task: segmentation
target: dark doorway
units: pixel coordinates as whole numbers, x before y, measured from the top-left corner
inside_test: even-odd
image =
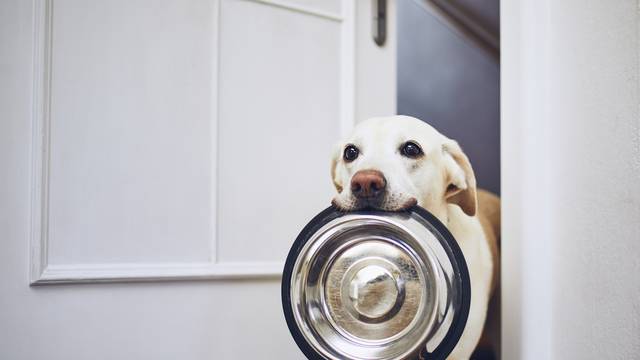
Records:
[[[468,156],[474,169],[478,186],[500,195],[500,22],[499,0],[398,0],[398,42],[397,113],[421,118],[447,136],[458,141]],[[493,298],[485,326],[485,335],[471,358],[475,360],[499,359],[500,335],[499,298]]]
[[[459,142],[471,160],[479,186],[500,195],[500,113],[499,0],[398,0],[398,75],[397,80],[398,100],[398,114],[411,115],[426,121],[447,136]]]

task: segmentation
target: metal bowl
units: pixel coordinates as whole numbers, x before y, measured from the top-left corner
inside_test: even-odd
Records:
[[[470,287],[468,270],[459,246],[444,225],[422,208],[416,206],[405,212],[364,211],[344,213],[330,206],[319,214],[303,229],[290,250],[284,269],[282,284],[282,298],[284,314],[290,331],[299,347],[309,359],[444,359],[451,351],[461,335],[467,320],[470,301]]]

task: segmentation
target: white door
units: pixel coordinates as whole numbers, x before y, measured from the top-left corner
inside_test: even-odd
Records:
[[[328,169],[330,148],[343,132],[365,116],[395,114],[395,52],[394,3],[389,2],[387,42],[380,48],[371,38],[372,18],[371,1],[269,0],[3,0],[0,7],[0,359],[302,359],[288,332],[280,308],[279,276],[288,248],[305,222],[329,204],[332,192]]]

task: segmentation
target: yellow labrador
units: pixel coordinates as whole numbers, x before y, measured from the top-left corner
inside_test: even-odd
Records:
[[[367,120],[357,125],[352,134],[339,145],[333,156],[331,170],[333,181],[338,193],[333,200],[334,205],[342,210],[350,211],[368,207],[391,211],[399,211],[417,204],[427,209],[446,225],[458,242],[466,259],[470,273],[472,297],[468,322],[461,338],[449,359],[468,359],[478,344],[482,334],[490,298],[497,283],[497,239],[499,235],[499,199],[494,195],[477,189],[474,173],[467,157],[456,142],[446,137],[424,122],[408,116],[393,116]]]

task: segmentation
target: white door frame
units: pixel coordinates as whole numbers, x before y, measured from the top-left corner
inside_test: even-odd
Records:
[[[572,359],[635,358],[640,348],[638,320],[640,305],[640,263],[637,259],[640,249],[640,109],[637,102],[640,97],[640,35],[638,31],[640,20],[637,1],[599,2],[537,0],[501,1],[501,82],[502,220],[502,359]]]
[[[502,240],[501,244],[502,278],[502,359],[523,359],[525,354],[537,354],[538,359],[550,359],[550,347],[551,295],[547,290],[551,270],[548,206],[548,198],[539,195],[549,192],[547,157],[549,147],[546,143],[551,125],[547,122],[548,116],[547,82],[549,20],[547,11],[548,0],[542,0],[536,3],[523,1],[501,2],[501,155]]]

